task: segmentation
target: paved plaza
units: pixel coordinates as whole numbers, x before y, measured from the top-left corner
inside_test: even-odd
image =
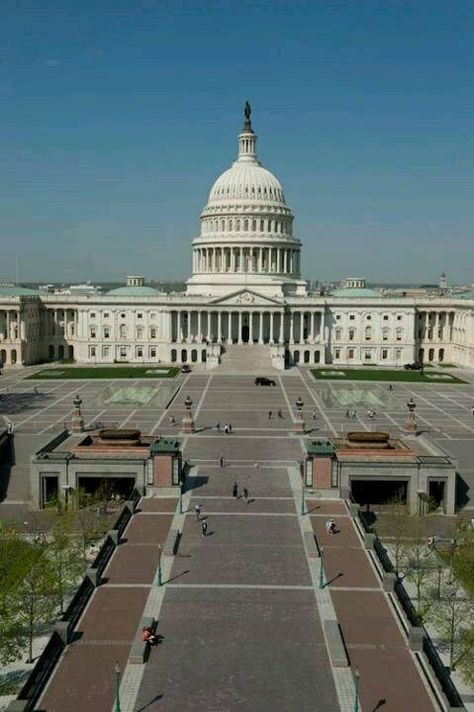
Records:
[[[266,710],[354,710],[354,668],[360,669],[361,710],[374,710],[383,698],[383,710],[415,709],[421,712],[439,710],[372,563],[343,501],[305,500],[305,514],[301,515],[301,485],[295,464],[303,458],[303,438],[291,432],[293,402],[301,396],[308,430],[316,437],[334,436],[351,429],[383,429],[397,434],[406,417],[406,401],[413,395],[421,428],[459,459],[465,495],[474,484],[469,452],[474,453],[473,385],[427,385],[395,384],[392,392],[386,383],[317,383],[307,370],[294,370],[276,377],[275,388],[256,388],[252,376],[199,372],[177,377],[170,401],[142,398],[142,405],[126,407],[102,396],[115,388],[111,382],[40,382],[37,396],[33,391],[35,383],[9,371],[2,381],[1,413],[14,423],[16,436],[25,448],[30,437],[33,448],[59,431],[72,415],[72,398],[80,392],[86,421],[137,427],[145,434],[182,434],[185,456],[193,466],[184,497],[184,514],[179,513],[176,499],[143,498],[106,570],[104,583],[97,589],[77,627],[78,637],[66,650],[40,702],[40,709],[51,712],[73,709],[95,712],[112,711],[114,690],[113,667],[117,659],[122,673],[121,712]],[[162,642],[152,649],[146,665],[131,664],[128,657],[143,614],[156,617]],[[351,667],[338,669],[331,658],[324,632],[324,620],[338,617]],[[158,543],[164,542],[171,527],[182,532],[177,556],[164,559],[164,587],[157,587]],[[324,549],[325,587],[318,589],[319,560],[310,558],[304,544],[304,532],[313,532],[319,547]],[[179,431],[185,396],[192,397],[197,433],[185,436]],[[323,523],[333,515],[340,530],[337,536],[328,538]],[[193,510],[200,503],[209,528],[205,538]],[[22,502],[8,497],[18,470],[14,468],[2,513]],[[232,497],[233,481],[250,492],[248,501]],[[231,436],[215,428],[229,422],[234,426]],[[355,419],[346,419],[347,403],[358,412]],[[366,416],[368,406],[377,409],[375,422]]]

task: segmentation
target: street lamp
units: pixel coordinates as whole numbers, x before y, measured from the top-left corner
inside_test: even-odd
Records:
[[[79,395],[76,395],[73,401],[74,408],[75,408],[71,423],[71,427],[73,432],[84,432],[84,421],[81,410],[81,406],[83,402]]]
[[[410,397],[409,401],[407,402],[407,406],[410,413],[414,413],[414,412],[416,408],[416,404],[413,398],[414,397]]]
[[[300,396],[298,398],[295,403],[297,417],[301,417],[301,412],[304,405],[304,403]]]
[[[182,479],[180,479],[178,485],[179,483],[179,513],[183,515],[183,501],[182,503],[183,487],[184,483]]]
[[[304,515],[305,513],[305,490],[304,481],[302,481],[302,488],[301,507],[301,515]]]
[[[360,679],[360,675],[357,667],[356,666],[354,673],[355,694],[354,707],[354,712],[359,712],[359,695]]]
[[[117,660],[114,667],[115,677],[115,707],[114,712],[121,712],[120,695],[120,668]]]
[[[193,403],[192,398],[188,395],[185,400],[184,403],[185,407],[188,412],[191,410]]]
[[[192,433],[195,431],[195,427],[193,418],[192,409],[193,402],[191,397],[188,395],[184,401],[185,410],[185,414],[182,421],[183,429],[185,433]]]
[[[305,429],[305,423],[304,423],[302,410],[304,405],[303,400],[299,396],[295,402],[295,418],[293,426],[293,430],[298,433],[303,434]]]
[[[163,545],[159,543],[158,548],[159,553],[158,564],[158,587],[160,587],[163,585],[162,570],[162,559]]]
[[[319,585],[319,589],[323,589],[325,584],[324,583],[324,551],[322,547],[321,546],[320,553],[320,570]]]

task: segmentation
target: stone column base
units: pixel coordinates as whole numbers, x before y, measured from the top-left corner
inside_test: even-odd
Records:
[[[183,417],[182,424],[183,431],[186,433],[194,433],[195,431],[195,424],[192,415],[190,414],[191,415],[186,415]]]
[[[292,431],[300,434],[304,434],[305,430],[305,422],[302,420],[296,420],[293,422]]]

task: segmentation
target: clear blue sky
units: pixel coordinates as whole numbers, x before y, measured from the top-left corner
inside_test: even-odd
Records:
[[[295,217],[295,232],[304,242],[304,273],[311,280],[357,275],[380,281],[434,281],[444,269],[452,282],[474,282],[474,141],[474,3],[470,0],[291,1],[130,0],[3,0],[0,11],[0,280],[14,279],[16,255],[22,280],[119,279],[132,272],[159,279],[186,278],[191,272],[191,241],[199,229],[198,219],[213,180],[234,160],[244,99],[251,100],[261,162],[279,177]]]

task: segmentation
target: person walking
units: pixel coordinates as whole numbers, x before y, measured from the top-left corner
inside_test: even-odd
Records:
[[[225,434],[229,434],[229,426],[226,422],[224,425],[224,430]]]
[[[283,417],[282,409],[280,409],[282,408],[278,409],[278,418],[282,419]]]
[[[357,414],[356,410],[353,410],[352,413],[352,419],[356,419],[357,418]]]
[[[228,434],[231,434],[232,432],[232,425],[230,422],[228,425]]]
[[[237,482],[234,482],[232,490],[232,495],[234,498],[238,498],[238,486]]]
[[[350,417],[350,412],[348,408],[346,411],[345,417],[348,418]]]
[[[217,432],[219,433],[221,428],[220,423],[219,421],[217,422],[215,427]]]
[[[204,537],[208,536],[207,535],[208,526],[207,521],[203,521],[201,525],[202,532],[202,536]]]
[[[272,418],[272,412],[270,409],[268,412],[268,419],[271,420]]]
[[[312,419],[315,420],[317,419],[317,415],[315,410],[313,410],[312,413]]]
[[[243,490],[242,495],[248,505],[249,496],[249,492],[247,487],[244,487]]]
[[[222,469],[224,466],[224,457],[221,455],[219,458],[219,465]]]
[[[173,415],[170,415],[169,419],[170,425],[175,425],[175,419]]]
[[[201,506],[200,504],[196,504],[194,508],[196,517],[196,521],[199,521],[201,516]]]
[[[393,387],[392,384],[389,384],[388,388],[389,392],[392,392],[393,391]]]

